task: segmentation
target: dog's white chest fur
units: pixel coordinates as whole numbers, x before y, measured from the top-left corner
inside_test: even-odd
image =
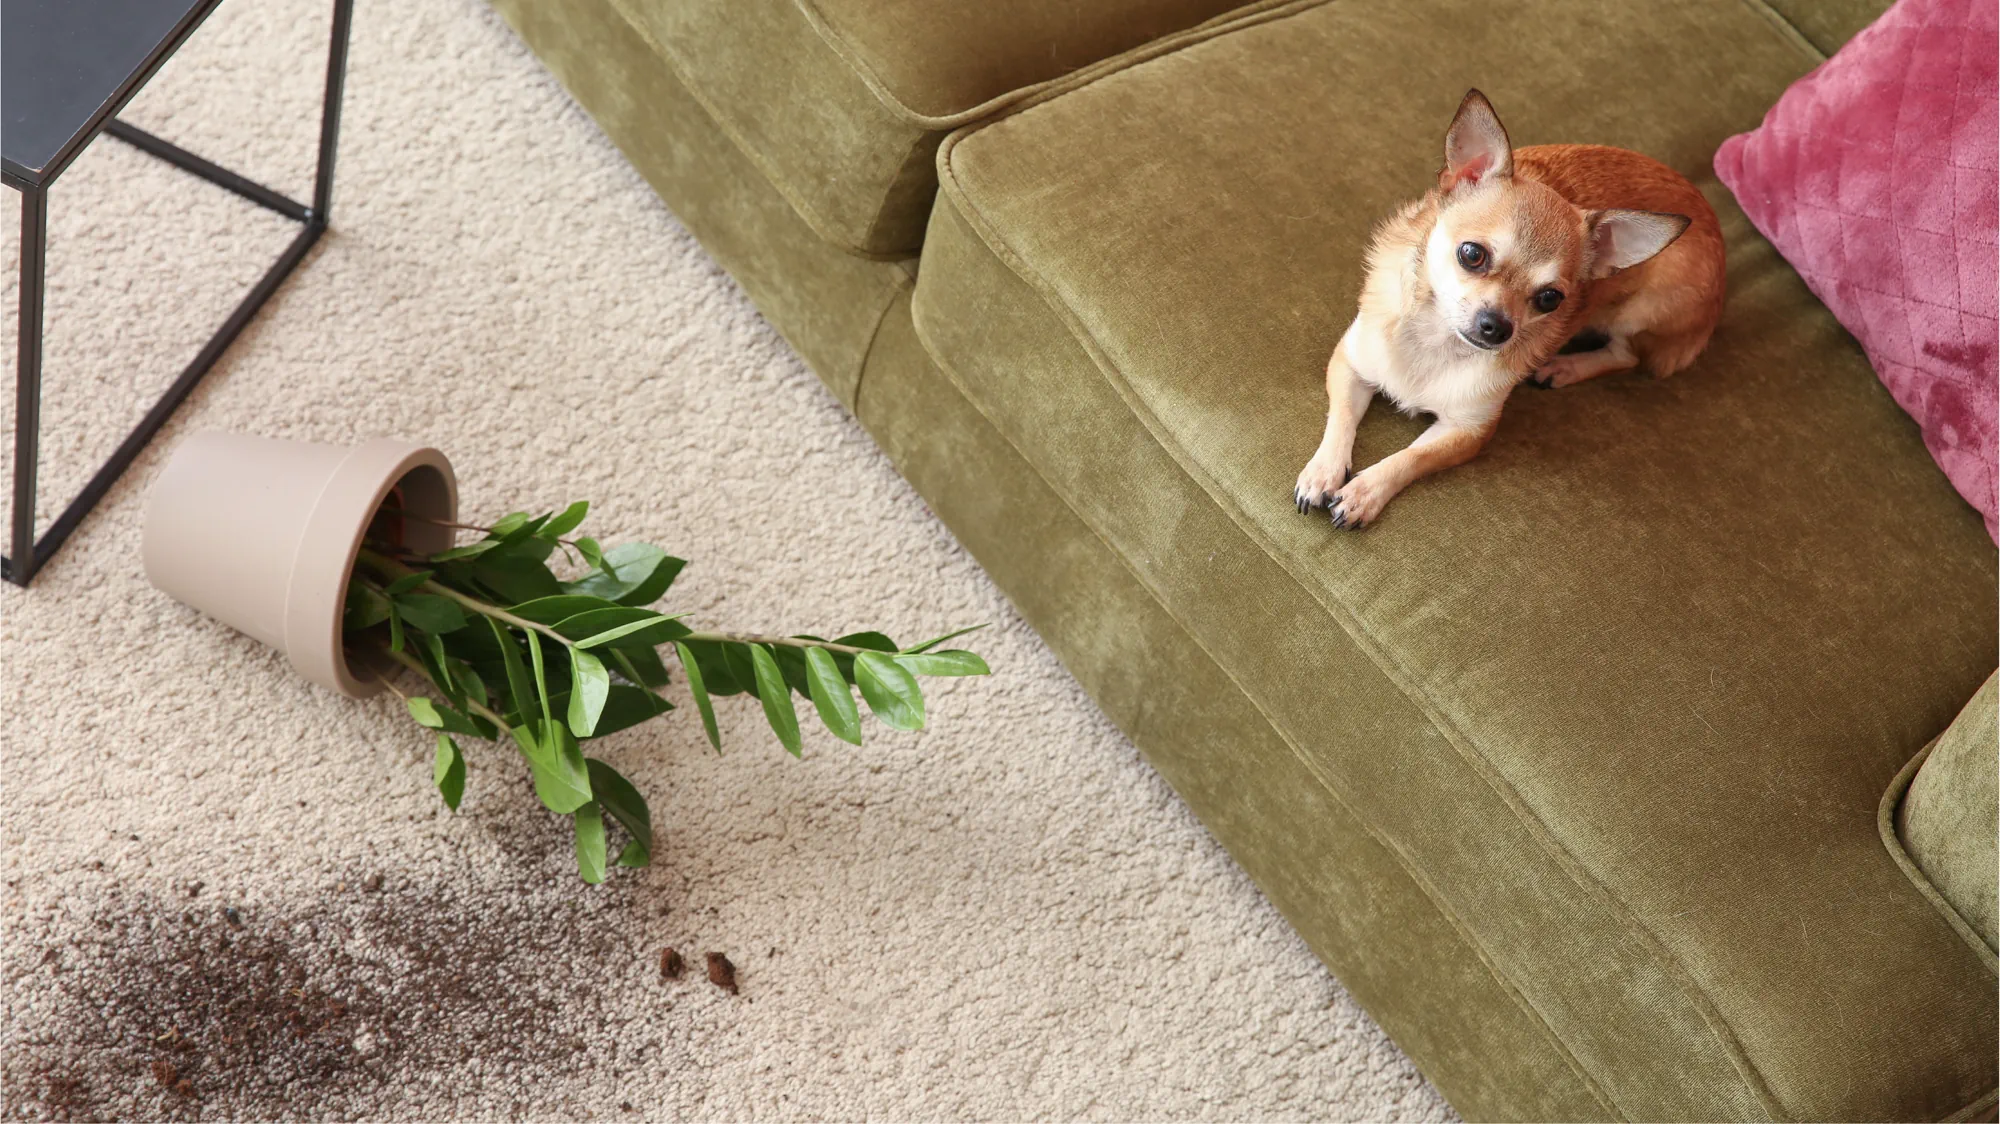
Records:
[[[1492,418],[1517,379],[1493,354],[1457,339],[1436,317],[1420,311],[1392,320],[1356,319],[1343,342],[1349,361],[1358,376],[1391,399],[1405,413],[1425,413],[1454,424],[1476,426]]]

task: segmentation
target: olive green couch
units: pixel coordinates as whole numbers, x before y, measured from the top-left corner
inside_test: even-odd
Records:
[[[1710,154],[1880,10],[1882,2],[1330,0],[494,0],[505,16],[875,438],[1074,672],[1349,988],[1467,1116],[1536,1119],[1937,1119],[1991,1116],[1996,1076],[1991,687],[1952,725],[1996,668],[1996,551],[1849,339],[1709,173]],[[1706,356],[1672,381],[1629,374],[1516,398],[1482,458],[1409,490],[1378,525],[1356,535],[1294,512],[1289,488],[1323,421],[1322,364],[1352,312],[1369,225],[1434,173],[1443,125],[1468,85],[1489,93],[1520,144],[1588,140],[1642,149],[1689,173],[1717,207],[1729,241],[1729,310]],[[1418,423],[1377,408],[1358,439],[1363,464],[1412,439]]]

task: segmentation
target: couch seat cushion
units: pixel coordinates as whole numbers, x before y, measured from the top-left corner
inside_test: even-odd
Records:
[[[933,157],[944,132],[1002,107],[1037,85],[1244,6],[1245,0],[1003,0],[967,4],[954,0],[617,0],[617,5],[673,65],[680,77],[822,238],[865,256],[909,256],[919,243],[936,184]]]
[[[1993,1104],[1996,1015],[1993,971],[1902,874],[1875,828],[1879,795],[1913,753],[1947,723],[1995,666],[1996,552],[1845,333],[1735,208],[1707,168],[1720,139],[1748,127],[1815,60],[1794,35],[1742,0],[1640,6],[1562,0],[1507,8],[1502,51],[1490,2],[1423,0],[1401,5],[1316,4],[1048,92],[948,141],[913,307],[920,338],[952,379],[1281,731],[1320,783],[1369,822],[1613,1115],[1641,1118],[1933,1118]],[[1443,127],[1469,84],[1489,93],[1519,144],[1590,140],[1648,151],[1696,178],[1725,221],[1732,288],[1726,318],[1705,358],[1673,380],[1614,375],[1556,393],[1522,391],[1479,460],[1409,489],[1367,533],[1340,533],[1291,509],[1290,486],[1324,419],[1323,362],[1352,314],[1369,226],[1435,172]],[[1359,436],[1362,464],[1409,442],[1421,427],[1377,404]],[[1404,999],[1377,997],[1385,1025],[1435,1018],[1436,999],[1414,978]],[[1524,1111],[1518,1101],[1459,1101],[1475,1116]]]

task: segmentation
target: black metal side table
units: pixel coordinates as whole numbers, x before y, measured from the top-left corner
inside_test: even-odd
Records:
[[[20,321],[11,534],[0,577],[24,587],[75,530],[327,228],[352,0],[335,0],[313,201],[306,206],[114,117],[222,0],[6,0],[0,8],[0,181],[21,194]],[[39,539],[34,535],[42,379],[42,339],[48,196],[52,183],[101,132],[110,135],[301,224],[302,229],[206,344]]]

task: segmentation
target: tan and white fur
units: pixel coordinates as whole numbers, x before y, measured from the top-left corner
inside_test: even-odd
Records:
[[[1336,527],[1359,529],[1375,522],[1391,499],[1412,481],[1472,459],[1492,436],[1506,398],[1520,382],[1551,389],[1642,364],[1661,377],[1685,367],[1706,346],[1722,307],[1724,250],[1718,222],[1699,190],[1664,164],[1629,150],[1593,145],[1545,145],[1514,150],[1487,98],[1474,89],[1465,96],[1446,136],[1444,165],[1435,188],[1382,223],[1371,244],[1358,314],[1334,351],[1327,368],[1328,420],[1321,444],[1298,478],[1293,499],[1301,513],[1325,507]],[[1351,472],[1355,430],[1377,391],[1405,412],[1429,414],[1434,423],[1408,447],[1355,474]]]

